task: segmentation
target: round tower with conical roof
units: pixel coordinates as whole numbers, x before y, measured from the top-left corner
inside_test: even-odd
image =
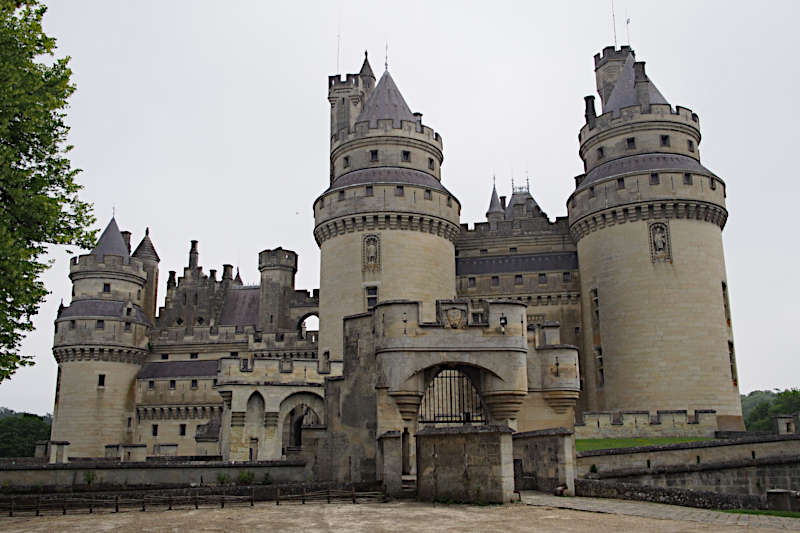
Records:
[[[61,307],[55,322],[53,353],[58,365],[58,373],[51,436],[52,441],[69,441],[68,455],[75,457],[104,457],[106,444],[131,443],[135,426],[134,387],[136,376],[148,353],[148,335],[152,321],[143,305],[150,306],[155,300],[154,287],[157,281],[157,254],[147,236],[132,258],[129,245],[113,217],[91,253],[74,258],[70,263],[70,278],[73,284],[72,300],[68,307]]]
[[[455,297],[454,241],[459,231],[460,203],[442,184],[440,172],[443,156],[442,138],[422,121],[422,115],[411,111],[387,69],[376,86],[367,58],[359,74],[348,74],[344,81],[337,76],[329,77],[329,99],[331,107],[330,187],[314,201],[315,237],[321,251],[319,351],[335,360],[342,357],[342,319],[346,316],[365,312],[379,301],[398,299],[422,301],[424,319],[434,320],[435,300]]]
[[[715,410],[719,429],[743,429],[721,233],[728,215],[725,205],[726,183],[700,163],[699,144],[701,139],[698,115],[686,108],[672,107],[648,77],[643,62],[636,62],[633,50],[608,48],[595,57],[596,86],[601,97],[602,115],[596,115],[593,96],[586,97],[586,123],[579,133],[580,151],[586,173],[576,177],[576,188],[568,200],[570,230],[578,246],[585,345],[580,363],[585,385],[583,402],[588,410],[649,410],[653,416],[659,410]]]

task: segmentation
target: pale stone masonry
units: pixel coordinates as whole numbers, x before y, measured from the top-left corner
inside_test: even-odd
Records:
[[[297,253],[281,248],[258,253],[259,285],[245,286],[231,264],[206,272],[200,263],[199,243],[192,240],[183,272],[169,271],[164,305],[156,310],[160,260],[148,231],[132,253],[129,232],[121,232],[113,218],[93,251],[71,261],[71,304],[58,310],[53,353],[59,364],[51,445],[59,457],[114,457],[133,462],[151,455],[211,456],[234,462],[304,457],[319,480],[381,481],[399,491],[402,475],[417,474],[415,435],[424,429],[468,425],[501,425],[528,439],[556,439],[561,463],[571,464],[575,436],[708,435],[718,429],[743,430],[721,232],[727,218],[724,182],[699,162],[700,121],[694,112],[668,103],[628,47],[608,48],[594,58],[602,112],[597,115],[593,97],[587,97],[579,154],[586,166],[567,202],[568,216],[551,220],[537,203],[528,184],[512,186],[510,198],[492,189],[485,221],[461,225],[459,200],[446,188],[443,137],[410,109],[388,70],[377,79],[366,57],[359,73],[327,79],[331,126],[330,173],[322,193],[311,199],[321,260],[320,289],[296,290]],[[509,452],[491,466],[503,475],[501,502],[506,500]],[[303,326],[309,316],[319,316],[319,333]],[[557,478],[571,493],[575,484],[561,472]],[[433,432],[444,440],[463,433]]]

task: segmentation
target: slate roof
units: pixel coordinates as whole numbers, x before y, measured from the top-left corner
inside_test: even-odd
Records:
[[[411,169],[395,167],[377,167],[352,171],[337,178],[324,194],[341,188],[358,185],[375,184],[403,184],[416,185],[445,192],[452,195],[436,178],[422,171]]]
[[[375,76],[372,70],[368,60],[368,54],[365,50],[365,58],[359,73],[360,76],[366,76],[370,77],[375,78]]]
[[[146,362],[142,367],[136,379],[161,378],[194,377],[216,377],[218,366],[218,360],[190,360],[182,361]]]
[[[489,208],[487,212],[487,216],[491,213],[504,213],[497,193],[496,186],[493,187]]]
[[[523,272],[564,271],[577,270],[578,266],[577,252],[558,252],[556,253],[520,254],[501,256],[456,258],[456,276],[500,273]]]
[[[704,167],[694,158],[682,155],[672,154],[653,153],[636,155],[619,158],[604,163],[594,168],[589,172],[581,183],[579,190],[604,179],[613,176],[633,172],[648,172],[665,171],[695,173],[700,173],[715,176],[713,172]]]
[[[513,220],[514,216],[513,210],[513,206],[521,204],[524,205],[531,201],[534,207],[533,212],[535,213],[539,206],[533,198],[529,191],[526,190],[522,191],[514,191],[506,207],[505,216],[506,220]],[[540,207],[538,211],[541,211]]]
[[[142,259],[152,259],[159,263],[160,259],[149,236],[149,228],[146,228],[145,235],[142,240],[131,256]]]
[[[616,114],[619,114],[621,108],[638,105],[638,101],[635,86],[634,58],[633,54],[629,54],[624,64],[617,81],[602,112],[612,111]],[[650,104],[668,104],[668,102],[652,82],[648,79]]]
[[[128,302],[96,299],[74,300],[70,306],[62,309],[58,317],[60,319],[70,318],[95,317],[123,318],[125,308]],[[133,305],[133,313],[131,317],[124,316],[134,322],[145,324],[149,324],[147,317],[140,307]]]
[[[226,295],[225,300],[218,324],[221,326],[246,326],[250,325],[254,326],[258,323],[258,318],[260,294],[260,287],[237,288],[231,288]]]
[[[122,236],[114,217],[113,216],[109,223],[103,232],[97,244],[90,254],[97,256],[97,261],[102,262],[105,255],[115,255],[123,257],[125,263],[129,263],[130,257],[128,248]]]
[[[377,120],[384,119],[393,119],[395,128],[401,126],[400,120],[417,121],[404,99],[388,71],[385,71],[377,85],[373,90],[360,114],[355,122],[369,121],[371,127],[377,127]]]

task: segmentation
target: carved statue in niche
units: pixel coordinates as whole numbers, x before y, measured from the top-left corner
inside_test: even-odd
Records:
[[[362,249],[362,271],[380,271],[380,239],[378,235],[371,234],[363,236]]]
[[[669,232],[669,228],[666,222],[655,222],[648,225],[651,257],[652,262],[672,262],[670,237]]]

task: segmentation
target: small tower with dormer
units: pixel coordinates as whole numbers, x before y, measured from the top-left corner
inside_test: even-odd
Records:
[[[147,235],[134,256],[130,255],[129,233],[120,231],[113,217],[91,253],[74,258],[70,264],[70,276],[73,286],[72,299],[69,306],[60,308],[56,321],[53,354],[59,365],[51,436],[52,440],[71,442],[66,454],[75,457],[103,457],[105,444],[132,442],[135,425],[134,386],[136,376],[148,353],[148,336],[152,323],[152,315],[147,313],[155,301],[158,256]]]

